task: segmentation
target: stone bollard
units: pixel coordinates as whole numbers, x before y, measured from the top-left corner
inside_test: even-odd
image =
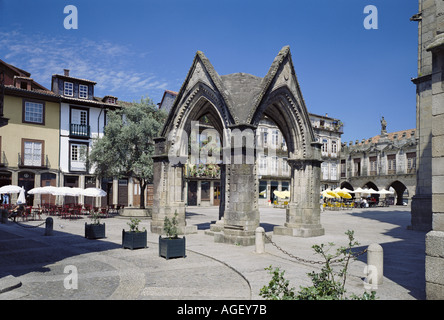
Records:
[[[255,252],[260,254],[265,252],[265,232],[264,228],[260,227],[258,227],[257,229],[256,227],[255,233],[256,237],[255,238],[256,251]]]
[[[45,236],[52,236],[53,232],[53,218],[49,217],[47,217],[45,223]]]
[[[378,244],[374,243],[368,246],[367,253],[367,264],[366,271],[367,275],[366,282],[372,289],[376,289],[377,285],[381,285],[383,282],[383,248]]]

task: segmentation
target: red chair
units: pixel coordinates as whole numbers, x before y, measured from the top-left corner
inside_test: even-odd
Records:
[[[108,212],[107,208],[103,208],[103,206],[100,210],[100,215],[105,218],[105,217],[108,218]]]
[[[28,221],[28,217],[30,216],[32,211],[32,207],[30,206],[26,206],[23,212],[22,213],[22,220],[25,221],[25,220]]]

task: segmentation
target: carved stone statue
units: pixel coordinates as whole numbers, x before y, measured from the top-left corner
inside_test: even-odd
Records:
[[[383,135],[387,134],[387,129],[386,131],[387,125],[387,123],[385,119],[383,118],[385,117],[382,117],[381,122],[381,135]]]

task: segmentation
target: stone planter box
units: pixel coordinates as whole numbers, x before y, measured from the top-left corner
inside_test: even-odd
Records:
[[[122,230],[122,247],[132,249],[130,250],[141,248],[146,248],[147,246],[147,232],[146,230],[142,232],[135,232]]]
[[[85,223],[85,238],[92,239],[106,238],[105,237],[105,223],[99,224],[89,224]]]
[[[163,238],[159,235],[159,256],[161,256],[167,259],[179,257],[186,257],[186,242],[185,237],[181,238]]]

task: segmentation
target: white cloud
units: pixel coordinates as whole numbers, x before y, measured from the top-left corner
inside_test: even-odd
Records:
[[[145,55],[133,52],[125,46],[106,41],[97,42],[87,39],[82,39],[76,42],[72,38],[56,37],[50,37],[40,34],[27,35],[17,31],[7,32],[0,31],[0,58],[6,62],[30,72],[33,79],[50,89],[50,82],[52,74],[63,74],[63,69],[70,69],[70,76],[91,80],[97,82],[95,95],[102,96],[109,94],[114,95],[124,100],[139,100],[141,96],[149,94],[151,96],[161,95],[168,86],[168,82],[161,79],[156,75],[142,70],[134,65],[134,61]]]

